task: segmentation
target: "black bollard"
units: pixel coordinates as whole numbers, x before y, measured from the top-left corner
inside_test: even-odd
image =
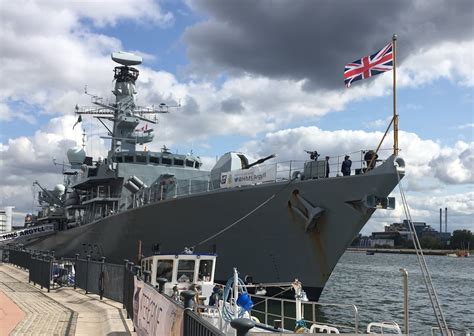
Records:
[[[88,254],[86,257],[87,262],[86,260],[86,275],[85,279],[86,281],[85,286],[86,294],[88,294],[88,286],[89,270],[89,265],[91,258],[90,254],[89,256]]]
[[[105,259],[106,259],[103,255],[100,259],[101,263],[101,268],[99,276],[99,280],[98,284],[100,300],[102,300],[105,289],[105,274],[104,269]]]
[[[230,324],[237,331],[236,335],[239,336],[245,336],[249,335],[248,332],[251,329],[255,326],[255,322],[249,319],[245,318],[239,318],[232,320]]]
[[[165,285],[167,281],[167,279],[162,277],[158,278],[157,277],[157,281],[159,285],[159,290],[158,288],[159,293],[161,293],[162,294],[164,290]]]
[[[192,310],[194,305],[194,299],[196,292],[191,290],[187,290],[180,293],[181,297],[183,297],[184,301],[184,308],[187,309]]]
[[[141,266],[135,265],[133,267],[133,271],[134,275],[138,276],[139,278],[141,275]]]

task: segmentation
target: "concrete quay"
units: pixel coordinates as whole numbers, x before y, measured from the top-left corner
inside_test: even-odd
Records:
[[[98,296],[94,294],[85,295],[85,291],[79,289],[75,290],[68,287],[51,290],[49,294],[46,290],[28,283],[28,272],[9,264],[0,263],[0,336],[13,335],[120,335],[134,335],[132,321],[126,318],[126,313],[121,303],[106,299],[100,300]]]

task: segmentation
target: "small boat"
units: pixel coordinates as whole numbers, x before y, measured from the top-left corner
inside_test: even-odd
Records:
[[[451,257],[470,257],[470,253],[469,250],[458,250],[453,253],[450,253],[446,254],[446,256]]]
[[[308,300],[301,282],[297,279],[291,283],[279,283],[253,284],[249,278],[244,281],[240,279],[237,269],[233,267],[233,273],[225,285],[214,282],[217,255],[213,254],[195,254],[191,249],[185,249],[185,252],[178,254],[159,254],[143,258],[140,263],[141,269],[135,277],[133,311],[129,316],[134,316],[134,322],[138,335],[143,334],[142,329],[149,325],[157,326],[150,334],[180,335],[178,317],[184,314],[184,307],[192,310],[194,318],[202,326],[207,325],[220,335],[235,335],[236,321],[246,324],[250,328],[249,332],[262,333],[283,333],[288,334],[311,333],[358,333],[362,331],[359,322],[359,309],[351,304],[313,302]],[[350,312],[354,319],[347,321],[320,321],[315,318],[320,308],[340,310],[339,312]],[[402,334],[401,328],[394,322],[373,323],[367,325],[367,333],[378,331]],[[282,292],[289,291],[294,292],[294,300],[265,296],[262,288],[278,287]],[[313,319],[305,319],[305,312],[312,312]],[[161,314],[150,313],[155,307],[159,307]],[[292,309],[278,308],[279,313],[275,313],[275,307],[284,307]],[[190,306],[190,300],[194,301]]]

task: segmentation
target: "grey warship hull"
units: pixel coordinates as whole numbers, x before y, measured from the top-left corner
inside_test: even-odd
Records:
[[[28,247],[40,250],[54,250],[57,257],[73,257],[77,252],[82,256],[89,254],[106,257],[109,262],[122,263],[124,259],[136,259],[138,242],[142,241],[142,254],[152,254],[152,245],[159,243],[163,253],[174,253],[182,251],[184,247],[196,246],[195,252],[208,253],[215,243],[219,260],[215,279],[224,280],[230,276],[233,267],[237,267],[242,276],[250,275],[254,282],[288,282],[297,278],[302,281],[312,299],[317,299],[340,257],[371,216],[377,207],[366,202],[373,196],[380,200],[386,198],[397,185],[404,172],[403,160],[392,155],[383,164],[364,174],[320,179],[294,180],[228,189],[221,189],[168,199],[120,212],[82,226],[64,231],[31,243]],[[212,236],[248,214],[271,197],[271,199],[255,212],[221,234],[200,245],[198,243]]]

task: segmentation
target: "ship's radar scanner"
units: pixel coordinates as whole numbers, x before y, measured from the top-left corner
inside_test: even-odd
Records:
[[[125,52],[113,52],[111,55],[112,60],[116,62],[125,66],[129,66],[138,65],[142,63],[142,57],[131,53]]]

